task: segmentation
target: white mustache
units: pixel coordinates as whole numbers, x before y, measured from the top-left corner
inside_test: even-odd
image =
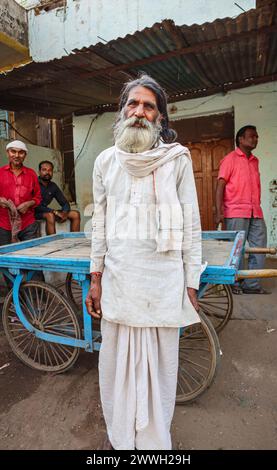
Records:
[[[161,127],[159,123],[155,122],[149,122],[147,119],[143,118],[132,117],[125,119],[123,114],[120,118],[114,127],[114,131],[115,143],[121,150],[132,153],[138,153],[143,152],[152,148],[157,142],[159,138],[160,134]],[[135,125],[138,124],[139,126]]]

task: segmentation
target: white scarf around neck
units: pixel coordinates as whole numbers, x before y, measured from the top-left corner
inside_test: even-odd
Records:
[[[159,142],[158,146],[150,150],[140,153],[129,153],[121,150],[115,145],[115,156],[120,166],[129,174],[138,178],[147,176],[153,173],[154,188],[156,197],[156,210],[157,232],[156,236],[157,248],[157,252],[166,252],[172,250],[181,250],[183,241],[184,227],[183,210],[180,203],[177,192],[176,181],[174,174],[174,160],[179,157],[186,157],[191,159],[189,150],[185,147],[178,143],[166,144]]]

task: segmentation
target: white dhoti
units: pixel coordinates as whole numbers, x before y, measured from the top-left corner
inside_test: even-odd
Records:
[[[131,327],[110,322],[102,319],[102,343],[99,358],[99,371],[101,400],[109,438],[113,448],[120,450],[128,450],[137,449],[150,450],[171,449],[171,443],[170,428],[175,405],[178,364],[179,328]]]

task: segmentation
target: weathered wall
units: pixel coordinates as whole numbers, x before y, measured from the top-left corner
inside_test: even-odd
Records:
[[[258,146],[254,153],[259,157],[262,186],[262,205],[268,228],[269,242],[272,246],[277,240],[277,192],[276,188],[277,166],[277,81],[269,84],[254,86],[244,89],[229,92],[225,95],[217,95],[174,103],[175,113],[170,115],[171,119],[179,119],[195,117],[228,111],[234,108],[235,132],[245,124],[256,124],[260,138]],[[76,183],[77,201],[81,210],[83,224],[88,221],[89,207],[86,215],[84,218],[84,210],[92,200],[91,178],[93,165],[96,157],[102,150],[112,145],[112,125],[115,117],[115,113],[106,113],[98,118],[93,124],[86,144],[79,158],[76,168]],[[93,116],[74,117],[74,154],[79,155]],[[173,105],[169,104],[169,113]]]
[[[190,25],[194,23],[201,24],[208,21],[212,21],[217,18],[232,17],[242,13],[241,9],[236,6],[234,0],[227,0],[220,2],[216,0],[108,0],[67,0],[67,6],[47,12],[43,11],[37,16],[34,10],[28,11],[29,25],[30,53],[35,61],[46,61],[66,55],[76,48],[88,47],[97,43],[109,41],[130,34],[168,18],[173,19],[177,25],[185,24]],[[255,0],[240,0],[239,4],[246,11],[255,7]]]
[[[28,42],[28,33],[27,14],[25,10],[13,0],[0,0],[0,71],[5,71],[10,69],[17,65],[26,63],[30,60],[29,55]]]
[[[28,35],[27,18],[27,14],[25,10],[13,0],[1,0],[0,5],[0,28],[1,34],[3,33],[25,46],[28,46]]]
[[[47,160],[51,161],[54,165],[54,175],[53,180],[61,187],[63,182],[62,169],[62,158],[60,152],[57,150],[50,149],[43,147],[27,144],[28,150],[28,154],[25,160],[24,164],[38,172],[38,166],[39,162],[43,160]],[[5,148],[8,141],[0,139],[0,166],[7,165],[8,161]]]

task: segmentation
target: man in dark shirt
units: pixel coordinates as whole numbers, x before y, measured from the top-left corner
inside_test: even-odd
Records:
[[[75,232],[80,231],[80,215],[79,211],[71,210],[68,202],[61,190],[55,183],[51,181],[53,176],[53,166],[52,162],[46,160],[39,163],[39,182],[41,190],[42,201],[35,211],[36,219],[46,219],[46,234],[51,235],[56,233],[56,229],[55,225],[57,221],[61,223],[66,221],[67,219],[70,220],[70,231]],[[54,198],[62,208],[59,211],[48,207]]]

